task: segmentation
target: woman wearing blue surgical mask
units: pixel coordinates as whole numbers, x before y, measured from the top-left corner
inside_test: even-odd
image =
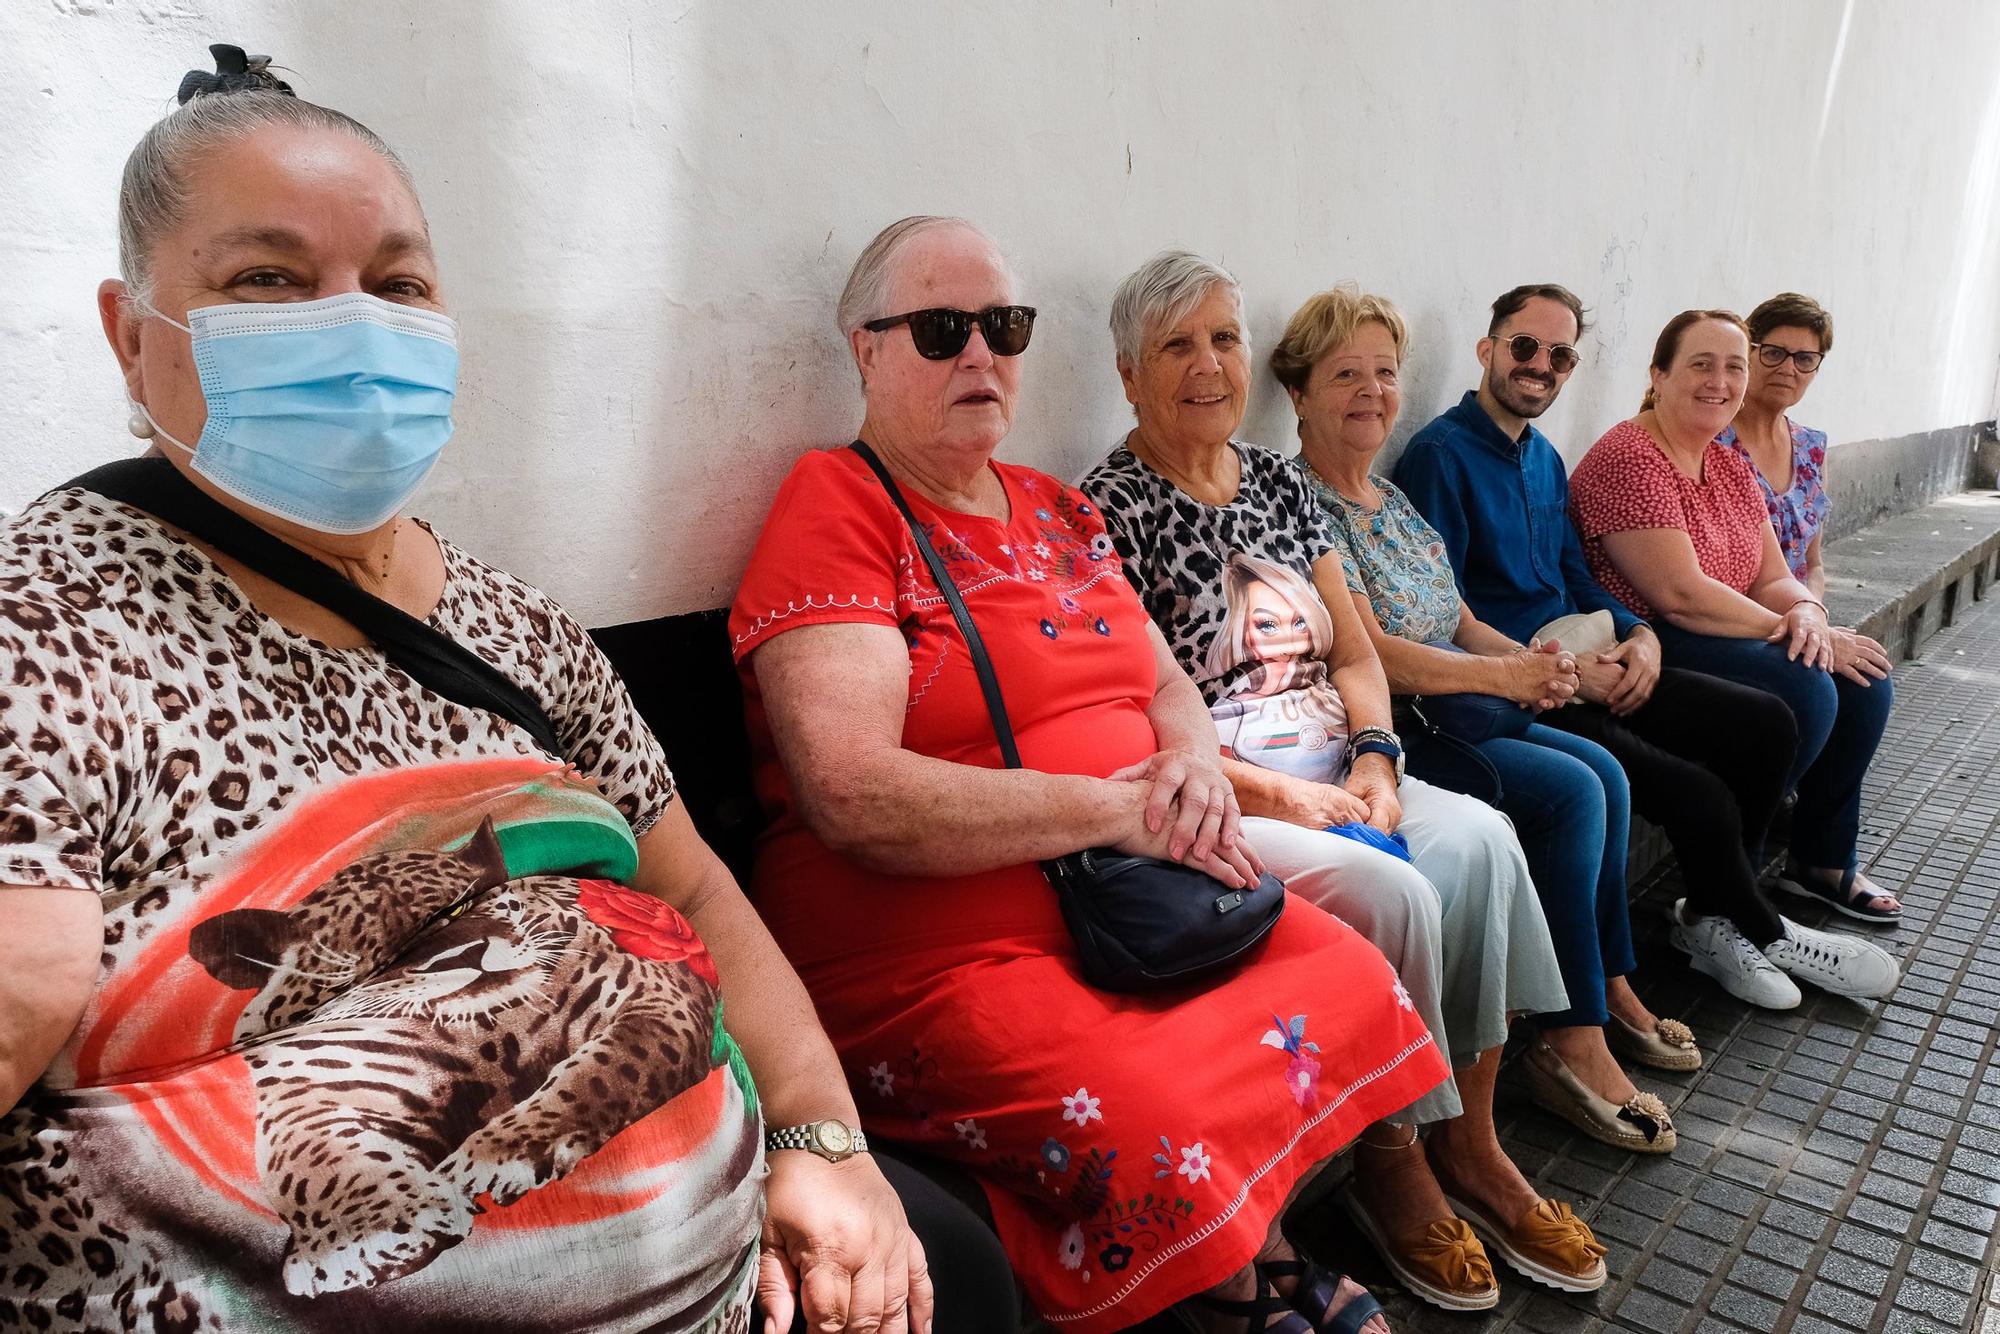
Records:
[[[146,135],[127,164],[119,206],[123,279],[104,283],[97,304],[132,402],[131,428],[166,461],[143,466],[165,499],[191,485],[260,532],[470,649],[531,703],[524,714],[463,702],[306,594],[154,515],[146,496],[64,485],[0,527],[0,1199],[26,1203],[0,1230],[0,1307],[28,1325],[398,1329],[454,1326],[747,1328],[930,1328],[931,1280],[898,1192],[933,1222],[949,1210],[867,1153],[840,1068],[793,973],[684,812],[660,747],[589,636],[547,598],[400,514],[450,437],[458,339],[410,173],[381,140],[345,115],[295,99],[258,58],[217,46],[218,74],[190,74],[177,110]],[[955,1328],[1010,1328],[1012,1292],[1003,1268]],[[976,1235],[951,1258],[977,1274]]]

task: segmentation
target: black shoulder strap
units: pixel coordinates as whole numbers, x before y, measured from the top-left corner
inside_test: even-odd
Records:
[[[904,517],[940,591],[949,606],[973,661],[1006,768],[1022,767],[997,677],[978,630],[952,577],[890,473],[867,443],[857,440],[849,447],[867,463]]]
[[[460,704],[495,714],[525,729],[550,755],[564,755],[555,728],[537,701],[509,677],[451,637],[341,577],[337,572],[245,519],[196,488],[165,458],[149,456],[108,463],[64,484],[63,489],[83,489],[143,511],[211,545],[260,574],[343,618],[369,637],[393,661],[423,686]]]

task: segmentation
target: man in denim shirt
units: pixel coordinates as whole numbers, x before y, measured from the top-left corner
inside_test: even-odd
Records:
[[[1633,809],[1664,829],[1679,860],[1689,896],[1680,904],[1673,942],[1735,996],[1772,1009],[1797,1006],[1800,991],[1762,948],[1790,933],[1757,883],[1766,830],[1780,800],[1797,736],[1789,709],[1772,695],[1691,671],[1661,667],[1658,638],[1591,576],[1569,515],[1567,472],[1559,453],[1531,422],[1552,406],[1578,362],[1585,311],[1578,297],[1557,284],[1535,284],[1514,288],[1495,301],[1488,334],[1476,345],[1482,383],[1411,438],[1392,479],[1443,537],[1464,600],[1478,618],[1523,642],[1556,616],[1603,609],[1615,619],[1620,643],[1602,654],[1579,654],[1579,702],[1542,714],[1537,721],[1595,740],[1619,759],[1630,781]],[[1642,1034],[1613,1020],[1611,1037],[1632,1058],[1672,1069],[1681,1033]]]

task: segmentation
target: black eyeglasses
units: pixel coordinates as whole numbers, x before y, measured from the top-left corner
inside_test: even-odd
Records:
[[[1579,364],[1580,356],[1575,346],[1565,343],[1546,344],[1532,335],[1521,333],[1504,340],[1495,336],[1497,341],[1504,341],[1517,364],[1530,362],[1544,346],[1548,346],[1550,367],[1554,373],[1563,374],[1572,370]]]
[[[1029,345],[1037,312],[1035,308],[1023,306],[995,306],[976,312],[952,308],[929,308],[866,322],[862,328],[878,333],[907,323],[916,351],[928,360],[944,360],[957,356],[968,343],[974,322],[978,323],[990,352],[996,356],[1010,357],[1020,355]]]
[[[1789,358],[1799,374],[1813,374],[1822,361],[1825,354],[1818,351],[1806,350],[1791,350],[1775,344],[1758,343],[1753,345],[1760,362],[1766,367],[1775,368]]]

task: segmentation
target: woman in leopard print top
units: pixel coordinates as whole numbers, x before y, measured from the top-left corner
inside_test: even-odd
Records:
[[[376,454],[339,434],[426,377],[433,457],[443,373],[409,368],[393,351],[398,331],[422,330],[428,358],[452,338],[423,214],[399,160],[347,117],[298,101],[238,50],[216,48],[228,69],[141,142],[121,196],[126,281],[105,283],[99,306],[143,431],[188,481],[253,523],[468,646],[520,685],[553,723],[558,749],[546,750],[520,726],[423,688],[345,622],[138,509],[72,487],[55,490],[0,527],[0,1193],[0,1326],[189,1329],[634,1328],[746,1331],[759,1304],[786,1327],[801,1275],[808,1317],[901,1310],[921,1329],[931,1314],[921,1251],[873,1160],[764,1152],[760,1107],[778,1124],[857,1116],[839,1068],[793,973],[682,809],[662,750],[587,634],[546,597],[392,512],[429,461],[399,473],[389,515],[346,537],[321,512],[342,507],[299,472],[314,452],[341,484],[378,472]],[[277,420],[285,432],[274,489],[296,488],[281,519],[228,450]],[[346,415],[246,420],[240,395],[261,377]],[[351,331],[319,339],[336,314],[393,350],[349,361]],[[219,320],[288,326],[226,347]],[[336,350],[303,373],[287,356]]]

